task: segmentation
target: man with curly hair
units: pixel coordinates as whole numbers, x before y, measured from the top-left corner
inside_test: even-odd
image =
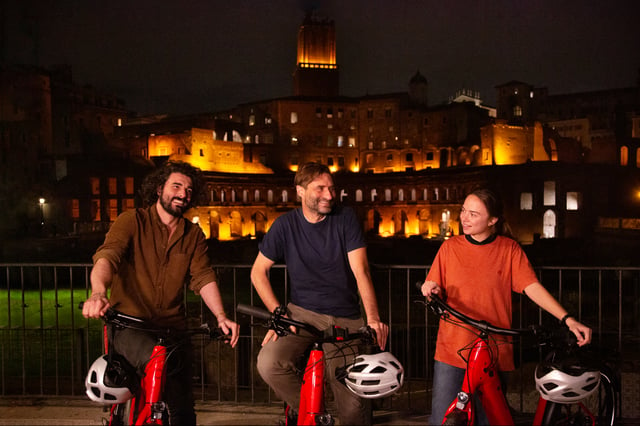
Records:
[[[198,226],[185,219],[183,215],[201,196],[204,181],[200,170],[185,162],[168,162],[145,178],[140,192],[146,207],[123,212],[113,224],[104,241],[93,256],[94,264],[90,275],[92,292],[83,307],[83,315],[88,318],[99,318],[110,305],[126,314],[143,318],[159,326],[181,329],[186,327],[186,318],[183,300],[185,284],[203,299],[224,332],[231,335],[230,344],[235,348],[239,335],[239,326],[226,316],[215,273],[210,260],[204,234]],[[170,424],[195,425],[194,402],[191,387],[191,363],[192,351],[187,339],[169,358],[163,398],[168,406]],[[142,374],[157,338],[146,332],[129,329],[110,329],[111,349],[123,356]]]

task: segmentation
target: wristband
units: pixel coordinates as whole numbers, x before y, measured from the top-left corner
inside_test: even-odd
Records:
[[[566,322],[568,318],[573,317],[574,316],[568,313],[567,313],[560,321],[562,325],[567,326]]]

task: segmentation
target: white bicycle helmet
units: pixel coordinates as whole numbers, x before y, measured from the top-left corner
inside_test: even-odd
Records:
[[[369,399],[378,398],[382,398],[399,390],[403,383],[404,375],[404,371],[402,366],[398,360],[389,352],[383,352],[372,355],[359,355],[346,371],[345,385],[355,394],[360,397]]]
[[[585,398],[591,394],[598,388],[600,381],[600,371],[571,366],[566,367],[545,363],[536,367],[535,376],[536,387],[543,399],[553,402],[566,404],[576,402]]]
[[[103,355],[94,361],[89,370],[85,380],[86,394],[92,401],[106,405],[116,404],[125,402],[133,396],[132,389],[136,389],[138,378],[133,369],[124,358],[114,355],[111,356],[111,363],[108,362],[109,355]]]

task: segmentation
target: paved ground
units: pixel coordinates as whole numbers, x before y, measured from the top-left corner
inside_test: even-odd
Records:
[[[104,412],[101,407],[83,399],[64,400],[60,399],[0,399],[0,425],[102,425],[108,413]],[[198,425],[258,425],[262,426],[277,425],[278,421],[282,415],[282,408],[272,405],[239,405],[224,403],[201,403],[196,406]],[[375,425],[427,425],[427,414],[412,414],[393,411],[375,411],[374,416]]]

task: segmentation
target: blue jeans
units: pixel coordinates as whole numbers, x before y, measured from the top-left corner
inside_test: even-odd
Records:
[[[445,414],[449,406],[454,400],[461,389],[464,377],[465,370],[439,361],[434,361],[434,368],[431,415],[429,425],[441,425]],[[477,395],[474,395],[476,425],[489,425],[488,421]],[[505,376],[501,371],[499,375],[503,385],[505,382]],[[502,389],[507,389],[504,385]]]

